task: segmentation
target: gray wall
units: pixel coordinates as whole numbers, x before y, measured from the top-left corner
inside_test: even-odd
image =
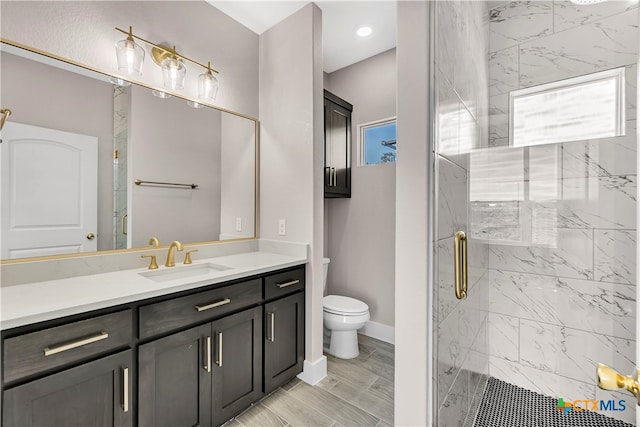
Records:
[[[1,52],[2,70],[0,84],[2,91],[2,106],[13,111],[8,121],[98,137],[98,217],[97,222],[98,250],[113,249],[113,90],[113,85],[101,81],[10,54]]]
[[[395,260],[395,163],[363,166],[358,166],[357,154],[358,134],[357,125],[396,116],[396,50],[392,49],[329,74],[326,89],[353,104],[352,123],[352,197],[348,199],[325,199],[327,214],[325,221],[326,234],[325,253],[330,259],[328,293],[360,298],[370,306],[371,321],[390,326],[394,326]]]
[[[636,359],[636,215],[637,209],[636,110],[638,40],[638,2],[626,1],[580,6],[564,1],[496,3],[491,11],[489,68],[490,72],[491,145],[496,146],[475,158],[477,175],[487,174],[473,192],[484,196],[472,199],[472,220],[476,233],[490,241],[490,312],[489,323],[491,376],[552,397],[562,396],[568,401],[576,399],[627,399],[627,410],[605,413],[634,424],[636,406],[627,395],[600,390],[595,385],[594,369],[597,363],[604,363],[622,372],[634,371]],[[626,136],[516,148],[508,147],[508,91],[612,68],[626,66]],[[508,190],[515,183],[525,189],[522,198],[513,197]],[[486,202],[491,199],[504,201],[488,213]]]
[[[254,122],[232,114],[222,113],[221,122],[221,156],[221,212],[220,239],[251,237],[255,236],[255,207],[256,203],[255,190],[256,177],[254,172],[256,164],[256,127]],[[241,231],[236,231],[236,218],[241,218]]]
[[[153,186],[132,186],[131,202],[129,206],[129,216],[131,247],[145,247],[150,237],[156,235],[164,246],[175,240],[190,242],[217,240],[220,233],[221,153],[221,111],[207,108],[195,109],[188,106],[184,100],[176,98],[162,99],[155,97],[148,89],[132,85],[129,130],[130,179],[164,182],[198,184],[198,189],[182,188],[164,188]]]
[[[433,159],[429,147],[429,138],[432,126],[428,119],[430,112],[428,75],[429,71],[429,27],[430,5],[425,2],[400,1],[398,5],[397,60],[398,83],[397,88],[397,132],[398,142],[396,172],[396,200],[395,343],[394,424],[405,426],[423,426],[432,425],[431,400],[433,390],[431,386],[434,373],[428,360],[431,356],[430,342],[433,332],[430,328],[432,297],[428,292],[431,272],[429,261],[429,248],[434,243],[429,241],[429,216],[428,195],[432,184],[428,171]]]
[[[306,274],[306,330],[305,381],[317,382],[326,374],[326,360],[322,353],[322,294],[323,278],[322,254],[323,232],[323,153],[322,34],[322,17],[320,9],[315,4],[309,4],[270,29],[260,35],[260,227],[260,238],[308,243],[310,251]],[[286,220],[286,236],[278,235],[278,223],[280,219]]]
[[[135,34],[157,43],[169,43],[176,46],[178,51],[200,62],[212,61],[212,66],[219,70],[220,87],[215,105],[255,117],[258,112],[258,35],[204,1],[79,1],[61,2],[39,1],[2,1],[0,5],[0,34],[4,38],[113,73],[117,72],[114,43],[124,38],[122,34],[115,31],[114,27],[126,29],[131,24]],[[147,52],[142,75],[136,80],[154,87],[163,87],[161,69],[151,60],[149,49],[145,46]],[[197,93],[197,77],[204,69],[187,64],[187,76],[185,88],[177,92],[187,97],[195,97]]]

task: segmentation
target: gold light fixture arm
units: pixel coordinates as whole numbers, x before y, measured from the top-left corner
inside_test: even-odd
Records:
[[[605,390],[625,389],[632,393],[638,399],[638,405],[640,405],[640,383],[637,378],[637,372],[636,377],[632,376],[623,376],[613,369],[603,364],[598,364],[597,373],[598,387]]]
[[[132,27],[130,26],[128,31],[123,30],[115,26],[115,30],[124,34],[133,39],[135,39],[152,46],[152,55],[156,63],[160,64],[164,58],[174,56],[178,59],[185,60],[212,72],[219,73],[218,71],[210,67],[210,61],[208,66],[201,63],[176,52],[175,47],[172,49],[168,47],[157,44],[136,35],[132,33]]]
[[[7,119],[12,113],[13,112],[9,109],[1,109],[0,112],[0,130],[2,129]]]

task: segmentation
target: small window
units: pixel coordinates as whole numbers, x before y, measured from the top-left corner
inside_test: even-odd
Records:
[[[624,67],[617,68],[519,90],[512,91],[510,97],[510,138],[513,147],[517,147],[619,136],[624,135]]]
[[[393,163],[396,159],[396,118],[392,118],[364,124],[358,126],[359,134],[359,166],[384,163]]]

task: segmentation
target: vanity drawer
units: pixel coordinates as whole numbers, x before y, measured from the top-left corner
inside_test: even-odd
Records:
[[[121,346],[129,345],[132,338],[132,310],[129,309],[115,313],[96,317],[6,339],[4,343],[4,382],[10,382],[46,370],[71,363]]]
[[[261,283],[259,278],[250,281],[234,284],[211,290],[143,306],[139,308],[139,318],[140,338],[146,338],[174,330],[253,305],[261,302]]]
[[[302,266],[302,268],[280,273],[265,277],[264,281],[265,285],[265,299],[271,299],[286,295],[304,289],[305,279],[305,270]]]

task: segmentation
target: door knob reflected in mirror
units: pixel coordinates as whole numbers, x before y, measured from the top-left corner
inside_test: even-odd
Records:
[[[93,240],[95,237],[94,233],[88,233],[86,237],[89,240]]]

